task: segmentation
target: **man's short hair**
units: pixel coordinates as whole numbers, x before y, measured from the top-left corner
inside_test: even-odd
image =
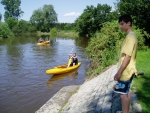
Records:
[[[119,23],[123,21],[126,23],[130,22],[132,27],[132,19],[130,15],[126,14],[125,14],[121,16],[120,16],[118,21]]]

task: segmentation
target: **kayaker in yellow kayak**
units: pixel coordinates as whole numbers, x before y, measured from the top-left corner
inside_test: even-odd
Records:
[[[68,65],[67,68],[70,66],[73,66],[78,64],[78,58],[76,54],[75,52],[72,57],[72,54],[69,55]]]
[[[42,38],[39,38],[38,42],[40,43],[44,41]]]

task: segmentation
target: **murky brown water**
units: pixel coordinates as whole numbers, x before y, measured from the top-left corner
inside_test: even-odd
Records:
[[[0,101],[0,113],[33,113],[36,111],[44,104],[59,90],[63,87],[65,86],[74,85],[79,85],[83,83],[85,79],[86,75],[85,76],[86,67],[89,63],[87,59],[86,61],[84,50],[85,51],[84,47],[86,46],[87,39],[86,41],[82,40],[78,40],[57,38],[51,45],[46,47],[44,46],[37,46],[35,42],[30,40],[29,42],[17,44],[6,44],[0,45]],[[67,63],[68,59],[68,53],[69,55],[73,46],[73,52],[77,53],[79,59],[82,63],[78,70],[76,70],[72,72],[57,76],[49,75],[45,74],[46,70],[55,66]]]

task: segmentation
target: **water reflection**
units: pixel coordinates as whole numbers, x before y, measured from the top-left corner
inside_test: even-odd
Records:
[[[33,39],[31,38],[15,38],[10,40],[3,40],[7,42],[0,45],[0,63],[1,63],[0,67],[1,71],[0,76],[0,113],[32,113],[36,111],[56,93],[64,86],[75,85],[81,85],[84,81],[86,76],[85,73],[85,69],[89,62],[87,61],[84,52],[85,48],[81,46],[85,44],[78,43],[77,45],[75,40],[62,38],[57,38],[53,40],[50,46],[36,46],[38,38]],[[44,72],[48,69],[60,65],[68,63],[68,53],[69,55],[73,46],[73,52],[77,53],[79,61],[83,63],[82,64],[77,71],[70,72],[62,75],[48,75]]]
[[[7,61],[8,70],[19,70],[20,67],[21,69],[22,62],[24,55],[23,54],[24,52],[20,46],[9,46],[5,47],[8,49],[6,49],[7,51],[6,55],[7,54],[6,58],[7,56],[8,63]]]
[[[50,89],[50,85],[54,83],[55,82],[60,81],[58,80],[62,80],[68,77],[71,82],[72,80],[76,79],[76,76],[78,76],[78,69],[76,69],[72,71],[67,73],[61,74],[57,74],[52,76],[47,82],[47,85]]]
[[[87,47],[88,43],[90,39],[89,37],[79,37],[75,39],[76,43],[76,45],[84,48]]]

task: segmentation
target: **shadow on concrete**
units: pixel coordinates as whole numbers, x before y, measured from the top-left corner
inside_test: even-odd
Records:
[[[112,85],[114,81],[110,81],[109,84],[103,85],[103,88],[101,94],[98,96],[94,96],[91,103],[90,102],[89,106],[86,107],[88,107],[88,111],[85,112],[87,113],[115,113],[116,111],[120,111],[121,109],[121,102],[120,95],[116,93],[113,92],[113,88],[114,86]],[[89,103],[84,103],[87,104]]]

